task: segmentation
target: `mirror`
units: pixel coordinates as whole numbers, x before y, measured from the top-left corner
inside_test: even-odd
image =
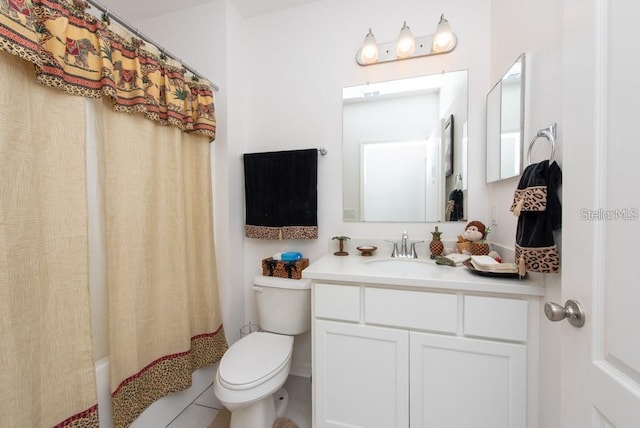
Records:
[[[343,88],[343,219],[347,222],[432,222],[464,219],[466,214],[466,166],[467,162],[466,137],[468,72],[465,70],[383,82]]]
[[[524,86],[525,58],[523,53],[491,90],[487,96],[486,151],[486,181],[490,183],[520,175],[522,169],[523,155],[524,99],[525,84]]]

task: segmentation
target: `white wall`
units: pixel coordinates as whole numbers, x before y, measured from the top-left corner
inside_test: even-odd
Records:
[[[492,84],[499,80],[521,53],[526,53],[526,72],[525,119],[524,134],[525,140],[524,155],[532,137],[539,130],[557,121],[559,128],[558,146],[556,150],[556,160],[562,165],[561,153],[562,139],[562,9],[556,0],[492,0],[491,13],[491,36],[490,75]],[[560,427],[560,326],[548,321],[540,311],[540,331],[539,426],[546,428]],[[515,245],[515,231],[517,220],[509,210],[519,177],[488,185],[489,205],[497,208],[497,226],[493,226],[492,240],[511,248]],[[561,283],[559,274],[538,275],[537,279],[545,283],[546,291],[543,301],[560,301]],[[543,153],[533,154],[532,162],[540,161],[548,153],[542,139],[540,145]]]

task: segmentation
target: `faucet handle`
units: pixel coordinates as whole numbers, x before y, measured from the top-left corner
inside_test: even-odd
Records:
[[[411,244],[410,258],[418,258],[415,246],[417,243],[421,243],[425,241],[412,241]]]
[[[392,258],[397,257],[398,257],[398,248],[397,243],[398,242],[394,241],[387,240],[385,241],[393,244],[393,248],[391,256]]]
[[[397,242],[393,242],[393,250],[391,256],[393,258],[398,257],[398,251]]]
[[[408,235],[407,231],[403,231],[402,234],[402,239],[409,239],[409,235]]]

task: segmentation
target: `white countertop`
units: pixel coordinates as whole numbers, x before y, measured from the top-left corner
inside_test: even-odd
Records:
[[[496,278],[480,275],[463,266],[454,267],[442,265],[437,265],[434,261],[427,259],[417,259],[430,266],[425,266],[424,272],[415,272],[421,269],[405,269],[394,267],[384,267],[384,262],[367,263],[373,260],[401,260],[391,259],[385,255],[376,255],[368,257],[354,254],[347,256],[335,256],[329,253],[313,263],[304,270],[302,276],[314,280],[385,285],[393,287],[448,290],[538,296],[544,296],[544,287],[529,279]]]

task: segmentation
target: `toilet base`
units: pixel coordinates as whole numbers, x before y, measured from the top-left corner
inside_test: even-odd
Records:
[[[273,394],[276,410],[276,415],[278,418],[283,416],[289,402],[289,395],[287,390],[283,387],[282,387]]]
[[[231,412],[231,418],[229,428],[271,428],[275,420],[283,414],[287,406],[289,399],[289,395],[285,388],[281,388],[274,393],[249,405],[238,408]]]

